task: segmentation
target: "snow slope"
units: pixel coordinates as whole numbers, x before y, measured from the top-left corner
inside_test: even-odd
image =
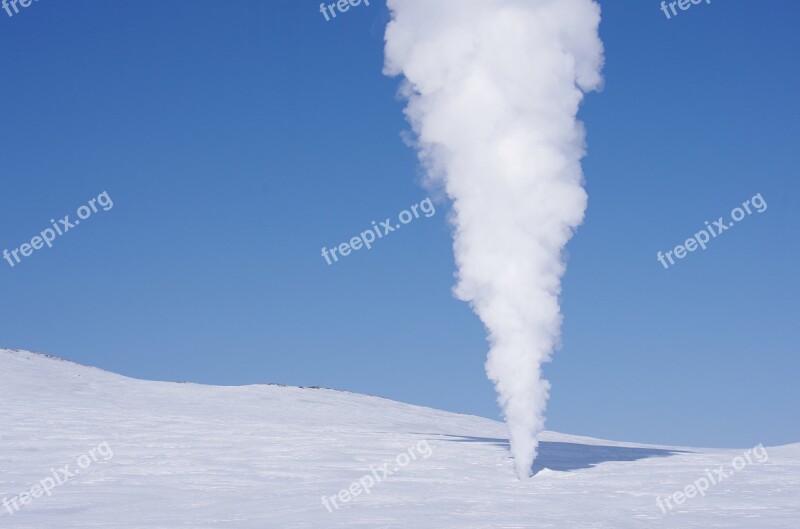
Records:
[[[70,472],[79,474],[38,497],[24,496],[29,503],[11,514],[0,505],[0,528],[229,528],[544,528],[800,528],[800,444],[767,448],[768,459],[761,464],[755,459],[706,492],[662,512],[655,500],[680,491],[722,464],[729,474],[732,460],[746,451],[649,446],[598,440],[549,432],[543,435],[536,476],[524,482],[515,479],[504,424],[483,418],[454,414],[373,397],[331,390],[264,385],[221,387],[136,380],[35,353],[0,349],[0,501],[27,491],[69,464]],[[375,481],[368,494],[354,485],[359,495],[328,509],[321,502],[361,479],[368,486],[367,474]],[[96,452],[104,442],[114,453],[107,460]],[[385,462],[394,475],[375,483]],[[96,461],[80,470],[92,448]]]

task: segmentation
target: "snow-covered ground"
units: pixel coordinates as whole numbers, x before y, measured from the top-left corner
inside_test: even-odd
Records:
[[[0,500],[7,499],[6,507],[0,506],[0,527],[9,529],[88,528],[398,528],[683,528],[800,528],[800,444],[766,448],[767,460],[759,449],[744,457],[745,450],[698,449],[613,442],[549,432],[542,436],[536,476],[523,482],[515,479],[503,423],[400,403],[376,397],[331,390],[263,385],[232,387],[141,381],[33,353],[0,349]],[[702,479],[709,483],[708,490],[662,511],[656,502]],[[721,464],[728,477],[715,484],[709,482]]]

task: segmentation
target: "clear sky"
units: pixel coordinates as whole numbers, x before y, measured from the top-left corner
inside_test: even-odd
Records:
[[[163,2],[40,0],[10,17],[0,10],[0,179],[0,249],[15,250],[32,238],[105,191],[113,202],[13,267],[0,260],[0,346],[41,351],[138,378],[232,384],[270,382],[340,388],[448,410],[499,418],[494,391],[484,372],[486,337],[478,317],[452,295],[454,267],[445,201],[436,202],[436,215],[421,218],[329,266],[320,253],[427,198],[415,152],[403,143],[403,102],[396,97],[399,80],[383,77],[383,31],[390,16],[383,2],[373,0],[326,22],[317,3],[304,0],[178,1]],[[667,19],[656,0],[605,0],[601,33],[606,48],[605,89],[588,97],[580,115],[587,127],[588,155],[583,162],[590,202],[585,221],[570,245],[563,295],[563,345],[545,371],[552,384],[548,429],[628,441],[730,447],[800,441],[798,262],[798,153],[800,4],[793,0],[704,2]],[[760,192],[767,206],[667,269],[655,259]]]

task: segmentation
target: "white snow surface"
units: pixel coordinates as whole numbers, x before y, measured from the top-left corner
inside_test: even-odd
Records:
[[[0,500],[18,497],[66,465],[78,475],[39,497],[24,496],[30,501],[12,514],[0,505],[0,529],[94,528],[214,528],[239,529],[290,528],[617,528],[742,528],[800,528],[800,443],[767,448],[768,460],[751,462],[699,496],[691,497],[664,514],[655,501],[683,489],[722,464],[730,475],[732,461],[747,450],[685,448],[622,443],[545,431],[532,479],[520,481],[515,477],[504,423],[405,404],[377,397],[332,390],[264,385],[225,387],[137,380],[36,353],[0,348]],[[321,502],[350,486],[386,463],[393,474],[330,511]],[[85,469],[78,468],[78,458],[105,442],[113,451],[113,458],[98,457]],[[414,446],[416,459],[397,457]],[[424,458],[420,446],[431,447]]]

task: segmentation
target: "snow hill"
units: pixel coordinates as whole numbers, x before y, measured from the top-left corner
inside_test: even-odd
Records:
[[[768,459],[759,463],[751,452],[749,464],[698,494],[662,511],[655,499],[669,497],[721,466],[730,475],[732,462],[746,451],[653,446],[605,441],[550,432],[543,435],[534,478],[520,482],[515,478],[503,423],[334,390],[263,385],[224,387],[136,380],[35,353],[0,349],[0,502],[0,529],[94,528],[222,528],[226,529],[305,528],[614,528],[800,528],[800,444],[766,448]]]

